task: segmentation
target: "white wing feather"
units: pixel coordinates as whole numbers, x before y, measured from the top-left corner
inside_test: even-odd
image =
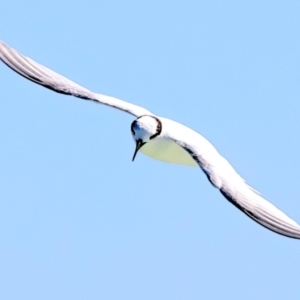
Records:
[[[204,172],[212,185],[219,189],[223,196],[248,216],[263,226],[277,233],[288,237],[300,239],[300,225],[272,204],[266,200],[256,191],[248,185],[242,177],[238,174],[227,160],[222,156],[218,152],[213,145],[202,136],[188,127],[174,121],[164,118],[163,123],[165,128],[162,134],[166,138],[170,138],[176,141],[178,145],[185,149],[198,164]]]
[[[32,81],[56,92],[64,94],[71,95],[87,100],[90,100],[119,109],[138,117],[146,114],[151,115],[153,114],[144,108],[127,102],[113,97],[95,93],[85,88],[61,75],[36,62],[29,58],[21,54],[4,43],[0,40],[0,59],[10,68],[24,77]]]

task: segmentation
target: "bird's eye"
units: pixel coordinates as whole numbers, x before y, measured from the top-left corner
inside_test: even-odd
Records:
[[[135,126],[137,122],[135,121],[133,121],[131,125],[131,131],[133,135],[135,135],[134,126]]]

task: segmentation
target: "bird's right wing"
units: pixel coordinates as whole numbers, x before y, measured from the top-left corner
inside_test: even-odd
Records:
[[[71,95],[82,99],[89,100],[102,104],[110,106],[126,112],[138,117],[142,115],[152,115],[152,113],[142,107],[138,106],[116,98],[92,92],[76,83],[59,74],[23,55],[7,45],[4,42],[0,41],[0,59],[10,68],[24,77],[32,81],[49,89],[62,94]]]

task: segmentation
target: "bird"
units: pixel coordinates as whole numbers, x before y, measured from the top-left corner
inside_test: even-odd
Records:
[[[197,166],[201,168],[210,183],[232,204],[250,218],[264,227],[278,234],[291,238],[300,239],[300,225],[270,202],[263,198],[260,193],[247,184],[245,180],[241,177],[233,167],[217,150],[209,141],[196,131],[182,124],[170,119],[159,116],[140,106],[106,95],[95,93],[31,59],[17,51],[0,40],[0,60],[14,71],[29,80],[58,93],[73,96],[109,106],[131,114],[136,118],[131,124],[131,133],[135,143],[135,148],[132,160],[134,160],[139,151],[152,158],[165,162],[190,166]]]

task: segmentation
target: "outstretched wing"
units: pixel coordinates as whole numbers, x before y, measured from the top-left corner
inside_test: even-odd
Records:
[[[85,88],[61,75],[25,56],[10,47],[1,41],[0,42],[0,59],[10,68],[24,77],[32,81],[56,92],[77,97],[82,99],[89,100],[113,107],[131,114],[138,117],[145,114],[152,115],[152,113],[142,107],[135,105],[113,97],[95,93]]]
[[[164,119],[164,123],[167,128],[166,136],[174,140],[179,145],[186,150],[202,169],[213,186],[220,190],[221,194],[234,205],[249,217],[263,226],[277,233],[288,237],[300,239],[300,225],[272,204],[265,199],[256,191],[248,185],[242,177],[238,174],[227,160],[222,156],[218,152],[213,145],[198,133],[183,125],[168,119]]]

